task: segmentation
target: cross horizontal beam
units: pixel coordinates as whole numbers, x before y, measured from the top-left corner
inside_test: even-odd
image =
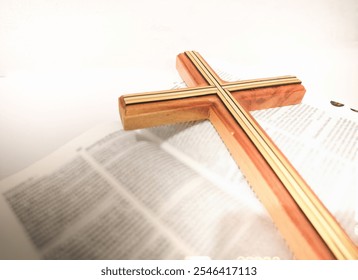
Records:
[[[142,103],[151,102],[179,99],[191,97],[195,97],[214,94],[217,94],[217,87],[213,86],[206,86],[204,87],[190,88],[170,90],[154,92],[143,93],[135,94],[124,96],[124,102],[126,105]],[[259,79],[252,80],[248,80],[236,82],[231,82],[221,85],[222,88],[229,91],[238,91],[250,89],[255,89],[274,86],[278,86],[294,84],[301,84],[300,80],[294,76],[286,76],[284,77],[279,77]]]

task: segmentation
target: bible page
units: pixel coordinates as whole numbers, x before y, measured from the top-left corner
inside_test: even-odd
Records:
[[[75,259],[181,259],[197,257],[207,257],[215,259],[229,259],[253,257],[290,259],[292,255],[261,204],[257,200],[242,176],[236,174],[238,169],[218,136],[208,122],[184,124],[190,129],[199,129],[191,135],[187,134],[183,141],[198,152],[187,156],[155,135],[151,129],[137,132],[124,132],[116,122],[93,130],[73,141],[47,158],[2,181],[0,185],[1,193],[0,223],[8,225],[0,232],[1,258],[10,259],[16,258]],[[208,147],[218,150],[223,149],[228,161],[224,169],[231,168],[231,177],[221,178],[220,172],[207,176],[209,169],[199,160],[208,150],[199,148],[206,137],[195,143],[191,139],[202,137],[205,130],[214,146]],[[156,129],[157,133],[173,133],[180,136],[183,125],[175,125],[170,129],[162,127]],[[214,152],[211,162],[216,159]]]

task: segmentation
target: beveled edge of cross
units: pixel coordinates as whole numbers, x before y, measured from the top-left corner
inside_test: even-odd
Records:
[[[198,63],[208,65],[198,52],[194,51],[186,51],[184,53],[194,65],[207,82],[209,86],[194,87],[175,89],[160,91],[139,93],[137,94],[124,95],[123,97],[125,105],[171,100],[208,95],[217,94],[220,87],[227,92],[262,88],[266,87],[287,85],[294,84],[301,84],[301,80],[294,76],[283,76],[268,78],[244,80],[230,82],[222,81],[218,75],[209,67],[202,68]]]

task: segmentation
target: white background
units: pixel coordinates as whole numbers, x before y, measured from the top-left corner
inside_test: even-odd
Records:
[[[7,176],[31,164],[91,127],[104,121],[119,120],[117,109],[117,97],[124,93],[168,89],[172,82],[179,79],[175,69],[175,55],[186,50],[197,50],[211,62],[220,61],[241,77],[270,76],[286,74],[297,75],[307,88],[306,96],[321,103],[332,99],[347,104],[343,109],[350,113],[349,107],[358,108],[358,0],[275,0],[271,1],[257,0],[184,0],[180,1],[98,0],[0,0],[0,178]]]

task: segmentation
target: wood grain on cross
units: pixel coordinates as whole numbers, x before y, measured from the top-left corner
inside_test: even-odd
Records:
[[[177,70],[189,88],[155,92],[127,95],[119,97],[119,105],[122,122],[125,129],[135,129],[195,120],[210,120],[220,135],[232,155],[260,200],[264,204],[278,228],[296,257],[300,259],[358,259],[358,251],[356,246],[312,191],[306,183],[253,118],[247,111],[301,103],[305,90],[300,80],[293,76],[232,82],[226,82],[220,79],[207,63],[197,52],[190,51],[177,55]]]

